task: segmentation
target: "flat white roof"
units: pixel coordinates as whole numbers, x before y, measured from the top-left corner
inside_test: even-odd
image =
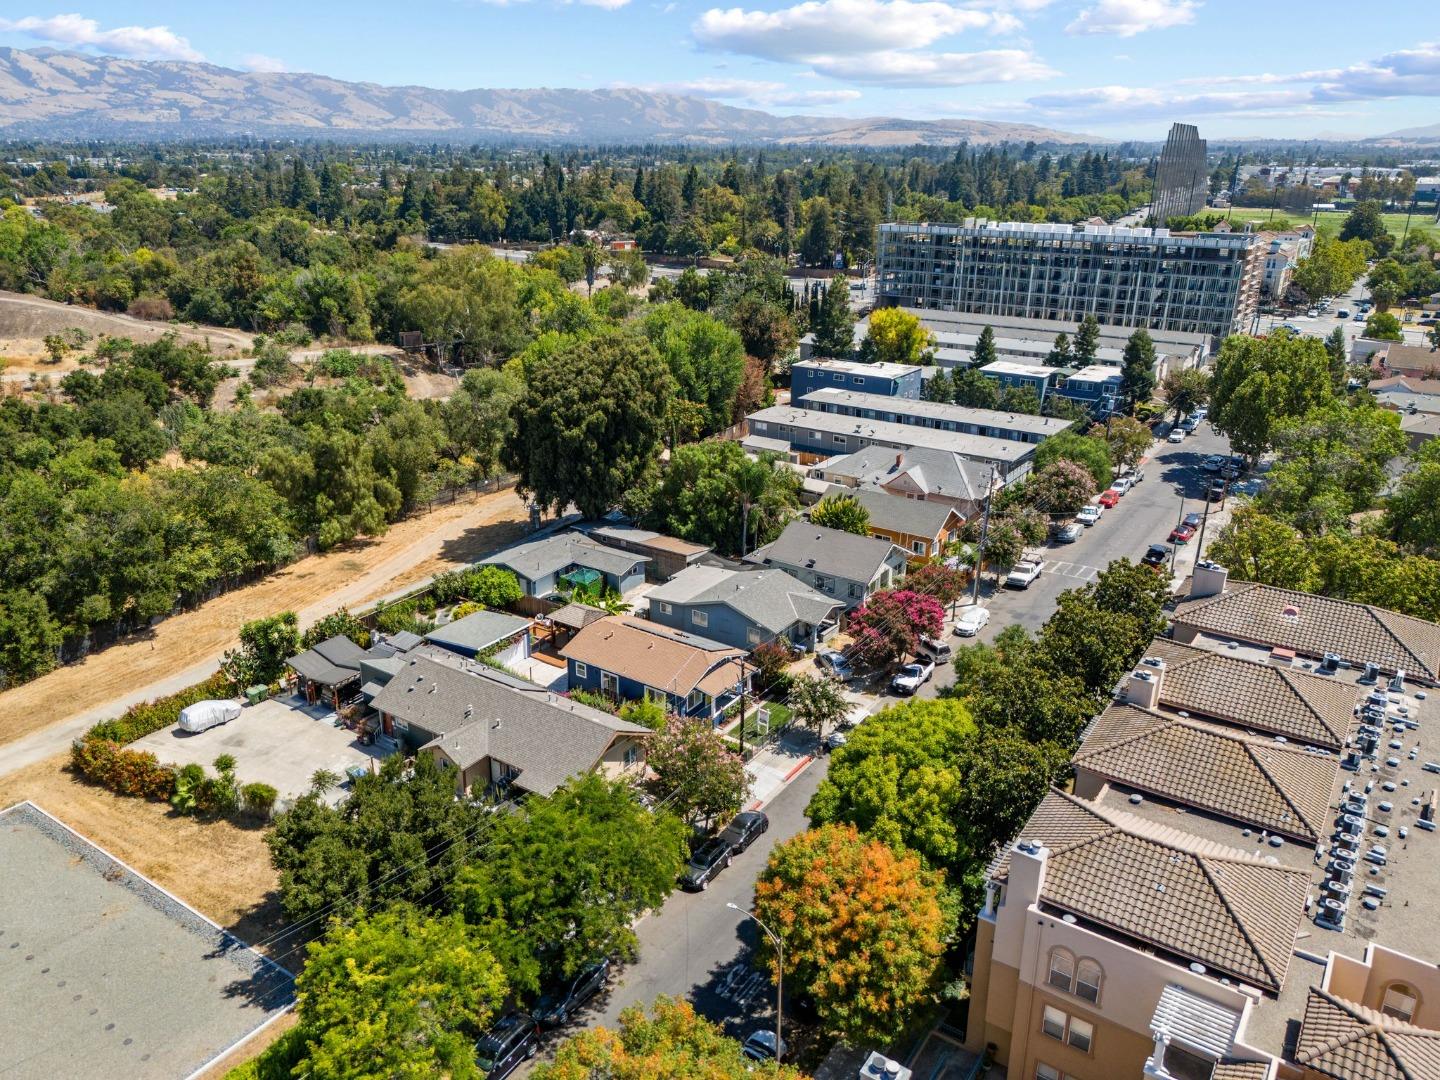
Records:
[[[1035,365],[1003,360],[997,360],[980,369],[982,373],[1010,374],[1047,379],[1062,369],[1041,365]]]
[[[796,362],[791,368],[811,368],[839,373],[895,378],[899,378],[921,370],[917,365],[906,365],[884,362],[868,363],[831,359],[812,359]]]
[[[855,436],[873,443],[901,449],[919,447],[950,451],[972,459],[1001,463],[1014,463],[1024,460],[1034,452],[1038,444],[942,430],[933,428],[882,421],[790,406],[773,406],[747,415],[753,432],[756,423],[783,425],[815,431],[824,435],[841,434]]]
[[[837,387],[825,387],[804,395],[795,403],[804,408],[830,404],[955,422],[1046,435],[1056,434],[1070,427],[1072,421],[1007,411],[983,409],[917,399],[896,398],[847,390]],[[1104,371],[1115,370],[1101,367]]]
[[[1094,364],[1080,370],[1069,376],[1067,381],[1096,381],[1119,380],[1121,376],[1121,369],[1115,366],[1100,364]]]

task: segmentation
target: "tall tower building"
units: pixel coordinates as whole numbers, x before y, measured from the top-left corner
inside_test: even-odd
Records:
[[[1174,123],[1171,128],[1157,165],[1152,206],[1153,224],[1164,228],[1171,217],[1195,215],[1204,207],[1208,188],[1207,153],[1206,142],[1199,138],[1197,128],[1188,124]]]

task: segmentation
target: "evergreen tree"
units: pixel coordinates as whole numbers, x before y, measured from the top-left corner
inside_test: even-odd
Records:
[[[1153,341],[1144,328],[1135,330],[1128,340],[1124,352],[1121,389],[1128,405],[1128,411],[1133,413],[1138,405],[1149,401],[1156,384],[1154,372],[1156,353]]]
[[[1087,314],[1080,324],[1074,343],[1074,361],[1079,366],[1087,366],[1094,363],[1098,350],[1100,331],[1098,322],[1094,316]]]
[[[924,396],[926,400],[934,402],[949,403],[954,402],[954,385],[950,374],[943,368],[936,371],[933,376],[924,383]]]
[[[849,358],[854,348],[853,331],[855,320],[849,304],[848,279],[842,274],[836,274],[820,299],[813,327],[816,353],[823,357]]]
[[[993,329],[987,325],[982,330],[977,342],[973,357],[973,367],[982,368],[997,361],[998,357]]]
[[[1046,363],[1050,366],[1059,367],[1069,367],[1073,362],[1073,356],[1070,339],[1064,332],[1059,332],[1056,337],[1051,350],[1046,359]]]

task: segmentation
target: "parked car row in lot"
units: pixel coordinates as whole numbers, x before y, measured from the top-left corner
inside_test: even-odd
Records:
[[[724,868],[728,867],[735,856],[744,852],[757,837],[768,830],[769,819],[762,811],[744,811],[736,816],[720,834],[704,842],[692,855],[681,876],[680,883],[686,891],[703,891]]]

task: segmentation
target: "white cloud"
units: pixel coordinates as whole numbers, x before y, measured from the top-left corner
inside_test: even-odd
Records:
[[[1421,43],[1413,48],[1389,53],[1373,61],[1338,70],[1314,73],[1319,83],[1315,90],[1317,100],[1330,101],[1413,96],[1440,96],[1440,42]]]
[[[241,64],[245,69],[253,72],[272,73],[279,73],[288,71],[288,67],[284,61],[277,58],[258,53],[248,53],[241,57]]]
[[[28,16],[17,19],[0,18],[0,31],[21,33],[37,40],[54,44],[86,47],[111,54],[134,58],[191,61],[204,61],[204,56],[190,45],[189,41],[164,26],[127,26],[103,29],[96,20],[76,14],[61,14],[49,17]]]
[[[1070,34],[1104,34],[1131,37],[1147,31],[1169,28],[1191,23],[1199,6],[1198,0],[1100,0],[1094,6],[1084,10],[1066,29]]]
[[[774,11],[716,8],[705,11],[693,26],[695,38],[704,47],[774,60],[806,62],[809,57],[856,55],[894,49],[921,48],[945,37],[971,30],[1009,31],[1020,28],[1017,20],[1006,12],[962,7],[933,0],[807,0],[801,3]]]
[[[1045,79],[1058,74],[1034,55],[1024,50],[995,50],[967,53],[946,53],[894,50],[849,57],[819,57],[812,60],[816,71],[823,75],[847,81],[891,87],[948,87]]]
[[[863,97],[862,91],[851,89],[833,89],[827,90],[790,91],[769,95],[762,103],[773,106],[804,107],[818,107],[844,103],[857,100]]]
[[[567,5],[571,3],[578,3],[582,5],[611,11],[620,9],[629,4],[631,0],[556,0],[562,5]],[[479,0],[479,2],[498,7],[508,7],[530,2],[528,0]]]

